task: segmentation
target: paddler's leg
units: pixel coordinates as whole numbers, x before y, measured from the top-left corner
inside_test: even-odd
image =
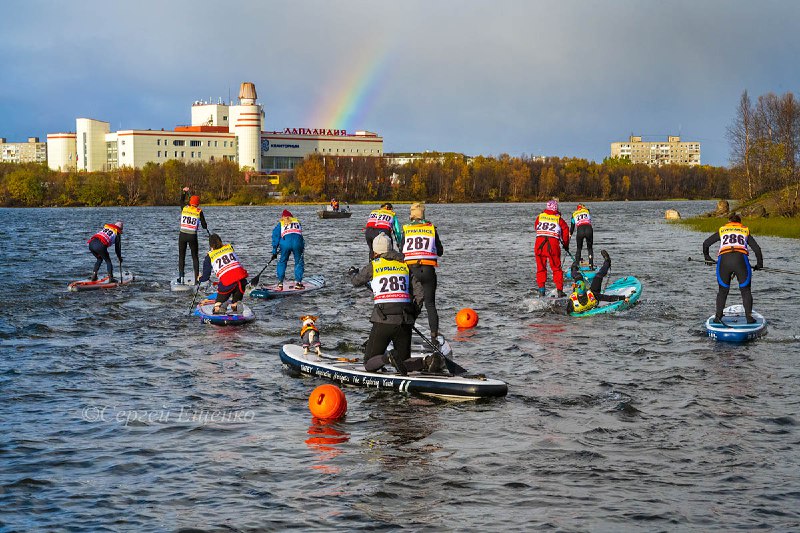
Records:
[[[718,257],[716,268],[716,274],[719,288],[716,300],[715,321],[721,321],[726,303],[729,290],[734,271],[731,264],[735,257],[727,257],[736,252],[732,252]]]
[[[294,262],[295,260],[294,274],[296,283],[300,284],[302,282],[304,275],[304,247],[302,242],[298,242],[298,244],[294,250]]]
[[[576,246],[575,260],[580,264],[582,257],[582,252],[584,237],[583,226],[579,226],[576,230],[576,234],[575,238]]]
[[[749,261],[746,255],[738,253],[730,253],[724,255],[732,255],[739,256],[735,270],[736,280],[745,280],[739,282],[739,285],[746,317],[748,323],[755,323],[755,319],[752,318],[753,299],[751,290],[752,270],[750,266]]]
[[[588,257],[590,268],[594,268],[593,255],[593,227],[590,225],[585,225],[584,235],[586,242]]]
[[[280,246],[280,256],[277,265],[276,269],[276,273],[279,283],[282,283],[284,280],[288,262],[288,257],[292,250],[288,247]]]
[[[193,234],[188,241],[192,257],[192,261],[194,276],[194,282],[197,283],[197,279],[200,277],[199,266],[199,252],[198,239],[197,234]],[[181,271],[181,276],[183,276],[183,271]],[[184,251],[185,253],[185,246]]]
[[[596,296],[600,294],[602,289],[602,283],[610,268],[611,264],[610,256],[608,254],[605,250],[601,250],[601,254],[602,254],[604,258],[604,262],[600,269],[597,272],[591,282],[590,289]]]
[[[422,369],[424,362],[422,358],[411,358],[411,352],[412,328],[413,324],[402,324],[398,326],[392,338],[394,346],[395,355],[399,361],[398,362],[403,366],[405,371],[418,371]]]
[[[550,252],[549,258],[552,271],[553,271],[553,280],[558,292],[558,296],[561,297],[565,296],[563,289],[563,273],[560,254],[560,247],[558,244],[554,244],[555,239],[549,239],[548,241]]]
[[[215,302],[213,310],[213,314],[225,314],[227,306],[226,302],[230,297],[235,287],[229,286],[224,286],[220,283],[217,288],[217,296]]]
[[[185,267],[185,262],[186,248],[188,241],[188,234],[183,232],[179,232],[179,243],[178,241],[179,257],[178,267],[179,273],[178,282],[181,283],[184,281]]]
[[[537,247],[535,255],[536,265],[536,279],[537,287],[542,290],[545,288],[545,284],[547,280],[547,272],[546,268],[547,256],[547,248]]]
[[[97,273],[99,269],[103,262],[103,258],[101,250],[106,249],[99,240],[92,238],[89,243],[89,249],[92,254],[96,260],[95,264],[93,268],[93,272],[92,281],[96,281],[97,277]]]
[[[370,372],[375,372],[385,365],[390,363],[385,353],[396,325],[377,323],[373,323],[369,338],[368,339],[365,351],[364,364],[366,370]]]

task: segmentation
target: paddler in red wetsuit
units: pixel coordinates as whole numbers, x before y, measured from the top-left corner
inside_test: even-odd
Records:
[[[200,283],[209,280],[212,272],[218,277],[217,296],[212,314],[225,314],[226,301],[231,297],[232,303],[231,309],[234,314],[241,314],[244,308],[241,302],[247,283],[248,273],[241,264],[231,244],[224,245],[218,234],[214,233],[209,236],[209,244],[211,248],[204,260],[202,276],[198,279]]]
[[[547,264],[548,260],[553,273],[553,279],[560,297],[566,296],[563,290],[563,274],[561,260],[561,247],[568,251],[570,234],[568,225],[563,219],[558,209],[558,202],[555,198],[546,203],[546,209],[536,217],[534,225],[536,233],[535,246],[535,254],[537,270],[536,279],[539,295],[543,297],[546,293],[545,286],[547,279]]]

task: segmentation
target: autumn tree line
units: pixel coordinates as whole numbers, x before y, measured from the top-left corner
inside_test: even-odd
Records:
[[[770,93],[759,96],[754,103],[745,90],[741,96],[733,123],[728,127],[727,134],[731,149],[730,161],[731,167],[731,192],[733,197],[746,200],[756,198],[767,192],[779,191],[780,210],[782,215],[795,215],[799,213],[798,198],[800,191],[800,173],[797,165],[800,160],[800,104],[791,91],[781,95]]]
[[[727,132],[731,148],[731,167],[665,165],[658,168],[631,164],[629,160],[609,158],[600,163],[578,158],[508,156],[466,158],[456,153],[427,153],[421,158],[403,165],[389,165],[384,157],[338,157],[315,154],[307,157],[290,172],[281,174],[280,184],[274,187],[250,177],[231,161],[188,163],[173,159],[162,164],[148,163],[141,169],[123,168],[106,172],[55,172],[45,165],[0,163],[0,206],[25,206],[173,205],[179,201],[181,187],[188,185],[205,203],[260,204],[276,201],[328,201],[332,196],[347,202],[403,201],[452,202],[501,202],[540,201],[555,196],[568,201],[694,199],[729,198],[749,200],[769,191],[786,190],[783,214],[797,214],[798,162],[800,155],[800,107],[791,92],[779,97],[771,93],[760,96],[754,104],[744,91],[734,119]],[[276,192],[283,197],[275,200]]]

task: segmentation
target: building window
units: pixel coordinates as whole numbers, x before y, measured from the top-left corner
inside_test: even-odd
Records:
[[[160,146],[161,144],[161,140],[159,139],[157,139],[157,145]],[[160,151],[159,154],[160,156]]]
[[[227,121],[228,120],[228,116],[223,116],[223,121]]]
[[[192,150],[190,157],[193,158],[194,158],[194,156],[195,152],[193,151]]]
[[[121,155],[123,157],[125,157],[125,152],[122,152]]]
[[[215,140],[214,143],[214,147],[217,147],[218,145],[218,141]]]
[[[185,145],[185,141],[183,140],[174,140],[173,143],[174,146],[183,146]]]
[[[202,141],[196,140],[191,140],[190,142],[190,146],[196,147],[198,146],[202,146]]]
[[[185,158],[185,151],[181,151],[181,158]]]
[[[207,147],[210,147],[211,145],[211,141],[209,141],[211,140],[207,141]]]
[[[125,146],[123,145],[125,145],[125,140],[123,140],[121,141],[121,145]]]
[[[160,149],[157,153],[157,157],[159,157],[160,159],[161,155],[161,152]]]
[[[174,157],[176,158],[178,157],[178,153],[176,150],[174,153]]]
[[[197,151],[199,152],[197,154],[198,158],[202,158],[202,156],[201,152]]]
[[[224,141],[224,147],[227,147],[227,141]]]

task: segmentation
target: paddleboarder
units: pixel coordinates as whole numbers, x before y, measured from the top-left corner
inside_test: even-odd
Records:
[[[410,277],[409,267],[404,261],[403,255],[393,250],[391,240],[385,233],[375,237],[372,243],[372,261],[360,270],[352,266],[349,272],[354,287],[370,284],[374,295],[374,303],[370,320],[372,326],[365,350],[364,366],[367,371],[374,372],[387,364],[394,366],[400,374],[405,375],[410,371],[425,370],[431,372],[441,372],[445,367],[445,363],[441,355],[427,356],[424,361],[420,358],[411,359],[411,340],[414,323],[422,304],[422,297],[414,294]],[[394,349],[386,352],[389,342],[393,343]]]
[[[218,234],[214,233],[209,236],[209,245],[211,249],[204,258],[202,277],[199,278],[199,282],[204,282],[210,279],[212,272],[217,276],[219,280],[213,314],[226,314],[226,302],[230,298],[232,302],[231,309],[234,314],[241,314],[244,310],[242,300],[247,283],[248,273],[241,264],[231,244],[224,244]]]
[[[716,264],[716,275],[718,284],[715,315],[710,323],[721,324],[732,277],[736,275],[748,324],[757,322],[752,316],[753,300],[751,290],[751,282],[752,270],[760,270],[763,266],[762,251],[747,227],[742,224],[740,214],[732,213],[729,217],[728,222],[703,242],[703,253],[706,264],[713,265],[715,264],[709,253],[710,246],[716,242],[720,242]],[[752,248],[756,256],[756,264],[751,270],[748,247]]]
[[[97,281],[98,277],[98,271],[102,263],[105,261],[107,268],[109,283],[115,283],[118,281],[113,274],[113,265],[108,250],[113,244],[120,267],[121,271],[123,260],[121,253],[121,240],[123,229],[123,221],[117,221],[112,224],[105,224],[101,230],[96,233],[87,241],[90,251],[96,260],[93,270],[91,281]]]
[[[592,280],[589,288],[587,288],[586,281],[580,271],[578,261],[574,262],[571,266],[571,274],[573,281],[572,291],[566,304],[566,314],[575,313],[581,313],[589,310],[597,306],[600,301],[613,302],[623,300],[628,301],[629,297],[621,295],[610,295],[602,294],[602,282],[609,270],[611,265],[611,260],[609,255],[606,250],[601,250],[601,255],[604,259],[604,263],[597,272]]]
[[[199,249],[197,232],[200,225],[208,232],[208,227],[202,209],[200,209],[200,198],[196,195],[192,195],[189,200],[187,205],[186,198],[189,192],[189,186],[182,188],[181,201],[182,208],[180,220],[179,241],[179,276],[177,280],[178,284],[184,284],[184,279],[186,247],[189,246],[191,252],[194,276],[194,283],[197,284],[200,273],[199,270]]]
[[[539,296],[543,297],[546,293],[545,286],[547,279],[547,265],[548,261],[553,274],[553,279],[560,298],[566,296],[563,290],[563,276],[560,246],[568,250],[570,231],[568,226],[561,216],[556,199],[551,199],[546,204],[545,210],[536,217],[534,224],[536,235],[535,243],[536,273],[536,280],[538,288]]]
[[[425,205],[421,203],[413,203],[410,207],[410,223],[402,226],[401,250],[410,271],[414,294],[422,295],[427,313],[431,339],[435,342],[439,334],[439,319],[435,299],[437,284],[437,278],[436,269],[438,265],[437,258],[443,256],[443,247],[437,230],[433,224],[425,219]]]
[[[289,254],[293,254],[295,266],[294,270],[295,282],[294,289],[298,290],[306,288],[302,283],[304,272],[304,241],[301,222],[288,211],[284,209],[281,216],[272,233],[272,260],[278,259],[278,253],[280,249],[280,258],[277,264],[276,274],[278,279],[277,290],[282,290],[288,262]]]
[[[593,229],[590,210],[580,202],[572,214],[569,231],[571,235],[575,235],[576,249],[575,258],[579,265],[581,263],[583,243],[585,240],[588,254],[588,259],[590,268],[594,269],[593,256]]]
[[[365,238],[369,247],[370,253],[369,258],[372,259],[373,249],[372,245],[374,238],[381,234],[387,235],[390,239],[395,241],[400,247],[401,237],[401,228],[395,212],[391,203],[385,202],[379,208],[370,212],[365,229]]]

